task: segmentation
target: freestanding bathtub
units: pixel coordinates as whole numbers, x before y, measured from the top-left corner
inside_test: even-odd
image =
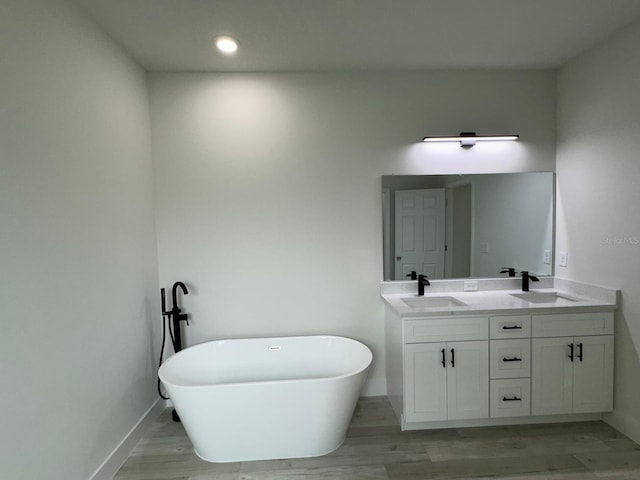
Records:
[[[237,339],[213,341],[189,347],[166,360],[159,370],[159,376],[168,393],[198,456],[210,462],[227,462],[321,456],[334,450],[342,444],[372,360],[372,354],[368,347],[355,340],[336,336],[301,336],[294,337]]]

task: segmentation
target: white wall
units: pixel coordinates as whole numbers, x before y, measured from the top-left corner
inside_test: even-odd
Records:
[[[9,479],[87,480],[155,401],[155,373],[157,354],[152,352],[152,343],[156,345],[159,319],[148,105],[144,73],[77,11],[59,0],[3,0],[0,4],[0,268],[2,275],[0,286],[0,478]]]
[[[557,251],[569,252],[567,268],[556,267],[559,276],[621,289],[622,305],[616,320],[615,398],[614,413],[609,419],[616,427],[640,442],[640,363],[639,359],[640,341],[640,223],[638,215],[640,204],[638,141],[640,137],[640,57],[637,52],[640,41],[640,23],[636,23],[612,38],[575,59],[562,69],[559,73],[557,178],[558,182],[557,235]]]
[[[183,301],[193,320],[187,331],[188,344],[226,337],[327,333],[356,337],[372,347],[375,359],[366,393],[384,394],[383,309],[378,290],[382,274],[382,237],[380,183],[382,174],[468,173],[555,170],[555,73],[542,71],[453,72],[222,74],[153,74],[150,78],[154,164],[157,200],[157,222],[161,284],[167,287],[179,279],[187,282],[193,292]],[[420,144],[423,135],[451,134],[471,130],[481,133],[514,132],[522,135],[522,142],[483,144],[465,151],[456,144]]]

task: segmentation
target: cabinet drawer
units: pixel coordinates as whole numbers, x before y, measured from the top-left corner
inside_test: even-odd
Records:
[[[531,370],[531,347],[529,339],[512,339],[508,340],[490,340],[490,378],[495,379],[529,377]]]
[[[510,379],[506,380],[491,380],[490,385],[490,417],[494,418],[509,417],[529,416],[531,412],[531,388],[529,379]]]
[[[509,338],[527,338],[531,336],[531,319],[530,315],[514,315],[510,316],[499,316],[490,318],[490,339]]]
[[[602,335],[606,335],[613,334],[614,328],[614,316],[613,312],[603,312],[599,313],[581,313],[538,315],[532,315],[532,337],[548,337]]]
[[[478,340],[484,340],[488,339],[488,317],[441,317],[414,319],[408,319],[404,321],[403,338],[404,343],[438,342],[447,341]]]

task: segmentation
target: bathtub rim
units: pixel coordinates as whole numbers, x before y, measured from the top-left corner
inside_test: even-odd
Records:
[[[239,386],[297,383],[304,382],[326,382],[339,380],[359,375],[370,368],[373,361],[373,353],[367,345],[359,340],[348,337],[337,335],[324,335],[303,335],[268,337],[238,337],[210,340],[193,345],[186,348],[166,359],[160,366],[157,372],[158,377],[166,388],[168,386],[175,388],[198,389],[220,387],[241,387]],[[191,348],[211,343],[228,341],[259,340],[271,340],[276,341],[282,339],[292,340],[300,338],[336,338],[356,343],[365,348],[368,355],[368,361],[361,367],[347,373],[340,375],[304,378],[267,380],[227,382],[221,383],[186,384],[171,382],[167,381],[162,369],[175,358]]]

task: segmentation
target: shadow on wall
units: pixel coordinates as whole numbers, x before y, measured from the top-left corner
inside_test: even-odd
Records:
[[[140,308],[140,319],[145,322],[147,330],[147,350],[145,372],[149,374],[150,376],[155,377],[157,373],[160,345],[155,346],[161,337],[161,319],[154,319],[150,303],[149,298],[145,297]]]
[[[628,382],[628,379],[640,379],[640,357],[638,348],[633,337],[633,332],[624,311],[636,311],[634,307],[629,306],[625,307],[625,297],[620,295],[619,306],[615,316],[615,347],[614,412],[605,415],[605,420],[638,443],[640,436],[640,422],[635,419],[640,418],[640,404],[637,400],[640,396],[640,382]]]
[[[636,378],[640,378],[640,356],[638,348],[634,340],[633,333],[628,322],[625,312],[629,307],[625,308],[625,298],[620,294],[619,307],[615,316],[615,350],[616,354],[615,363],[615,376],[616,384],[622,384],[623,379]],[[637,402],[638,395],[627,395],[627,398],[616,395],[614,408],[618,408],[618,402],[630,402],[624,410],[637,408],[640,418],[640,403]],[[640,396],[640,382],[637,382],[639,393]]]

